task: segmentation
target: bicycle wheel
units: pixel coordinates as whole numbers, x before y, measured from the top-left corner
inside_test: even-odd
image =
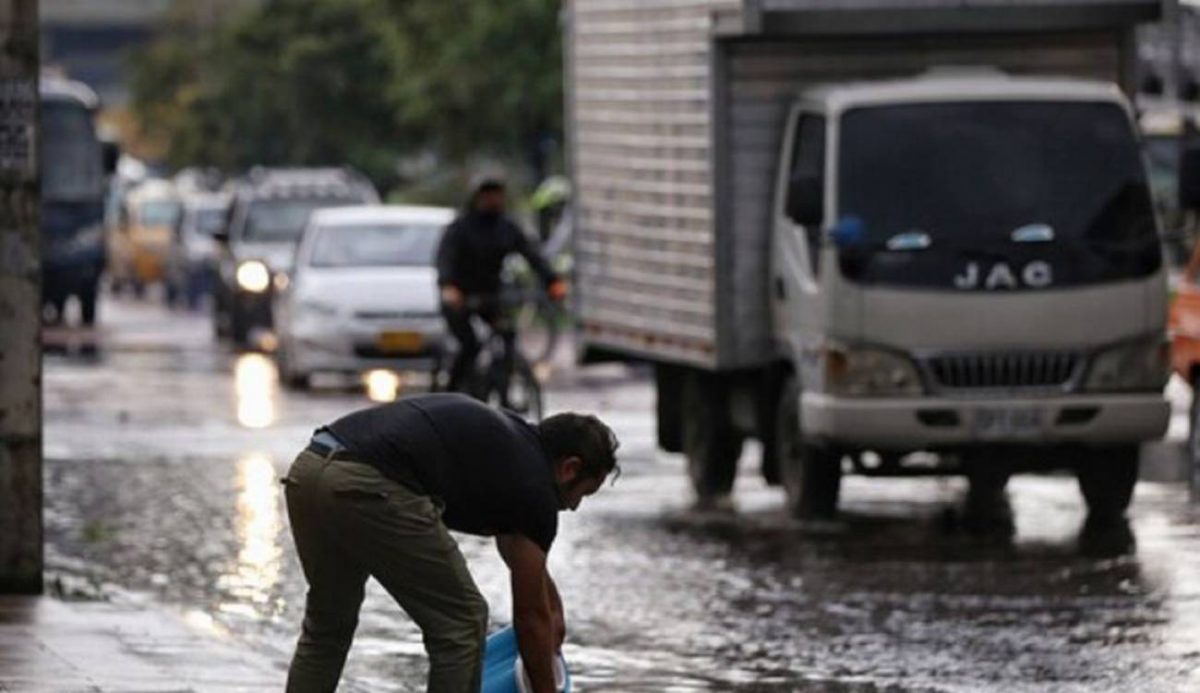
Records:
[[[494,360],[491,369],[485,401],[490,404],[511,410],[529,420],[540,421],[543,416],[543,400],[541,387],[528,361],[518,353],[514,360],[512,373],[505,375],[501,359]]]
[[[558,344],[561,313],[559,307],[539,289],[526,291],[516,312],[514,321],[518,336],[517,345],[522,354],[531,364],[542,363],[551,359]]]

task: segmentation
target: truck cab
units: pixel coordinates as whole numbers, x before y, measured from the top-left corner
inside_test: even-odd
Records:
[[[773,242],[773,326],[789,378],[785,397],[796,397],[794,430],[783,433],[796,442],[780,460],[782,477],[798,510],[830,510],[835,474],[817,467],[840,466],[841,456],[871,450],[888,460],[921,450],[1007,456],[990,464],[1077,464],[1080,475],[1130,483],[1114,495],[1127,500],[1137,470],[1138,444],[1163,435],[1170,412],[1162,392],[1170,369],[1165,332],[1166,280],[1157,224],[1132,114],[1122,94],[1112,85],[1060,79],[1025,79],[982,73],[817,88],[805,93],[793,109],[780,165]],[[809,478],[828,479],[825,489],[803,488]]]

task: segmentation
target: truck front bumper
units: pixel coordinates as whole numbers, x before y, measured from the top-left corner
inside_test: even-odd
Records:
[[[993,444],[1040,445],[1076,444],[1093,445],[1136,443],[1162,438],[1167,429],[1172,411],[1166,399],[1159,393],[1081,395],[1039,399],[1023,398],[971,399],[929,398],[907,399],[850,399],[819,393],[803,393],[801,401],[801,423],[804,435],[824,443],[844,448],[904,452]]]

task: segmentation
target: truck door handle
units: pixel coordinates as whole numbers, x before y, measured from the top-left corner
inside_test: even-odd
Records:
[[[776,276],[774,284],[776,296],[778,300],[787,300],[787,293],[785,284],[783,278]]]

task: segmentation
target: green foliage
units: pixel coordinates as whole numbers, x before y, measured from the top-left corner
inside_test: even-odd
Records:
[[[353,165],[386,187],[395,183],[402,157],[431,154],[450,167],[481,157],[520,162],[539,172],[546,165],[544,141],[559,138],[561,127],[561,55],[557,0],[269,0],[223,16],[204,32],[195,20],[197,0],[179,0],[160,38],[133,57],[132,105],[145,137],[162,143],[171,166],[205,164],[236,171],[256,164]]]

